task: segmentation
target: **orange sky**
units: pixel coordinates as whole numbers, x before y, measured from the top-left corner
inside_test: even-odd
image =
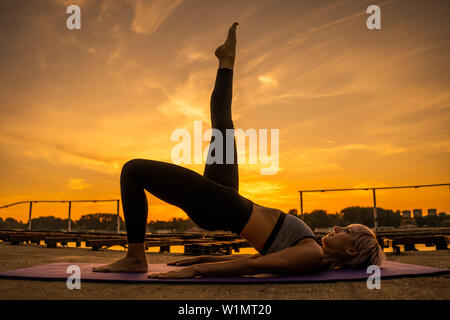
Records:
[[[233,113],[235,128],[279,129],[280,171],[274,175],[260,175],[261,164],[240,164],[240,193],[258,204],[278,208],[286,212],[293,207],[300,210],[298,189],[373,187],[449,183],[450,121],[449,60],[450,48],[449,1],[364,1],[360,0],[306,1],[255,0],[237,1],[175,0],[138,1],[130,0],[100,1],[2,1],[0,5],[0,33],[2,48],[0,52],[0,206],[24,200],[120,199],[119,177],[122,164],[135,157],[171,162],[171,150],[177,143],[170,140],[172,131],[183,127],[193,134],[194,121],[202,119],[204,132],[209,126],[209,103],[218,64],[213,50],[224,41],[229,26],[235,21],[239,22],[233,93]],[[377,191],[377,206],[394,210],[435,208],[450,214],[449,187]],[[371,191],[304,194],[304,210],[325,209],[332,213],[351,205],[369,206],[373,205]],[[168,220],[173,217],[188,218],[182,210],[167,204],[147,193],[149,204],[149,220]],[[72,204],[72,219],[91,212],[117,212],[114,202],[92,205]],[[36,204],[33,208],[33,217],[45,215],[66,216],[68,204]],[[366,29],[366,8],[372,4],[381,4],[382,30]],[[66,6],[79,3],[81,10],[81,30],[69,31],[66,27]],[[23,205],[0,210],[0,216],[27,221],[28,205]],[[203,164],[183,164],[188,168],[203,174]]]

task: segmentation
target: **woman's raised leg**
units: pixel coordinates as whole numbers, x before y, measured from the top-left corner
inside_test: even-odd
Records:
[[[226,41],[216,49],[215,54],[219,60],[219,67],[217,71],[216,79],[214,89],[211,96],[210,106],[211,120],[211,125],[213,129],[217,129],[221,132],[223,140],[222,148],[221,152],[222,156],[222,163],[211,163],[211,157],[216,157],[216,150],[213,148],[214,136],[212,136],[207,162],[204,171],[204,176],[220,184],[231,187],[238,191],[239,185],[239,180],[236,145],[234,135],[232,141],[227,141],[227,129],[234,130],[231,108],[232,100],[232,92],[236,39],[236,30],[237,22],[229,29]],[[227,163],[227,144],[233,143],[232,163]]]

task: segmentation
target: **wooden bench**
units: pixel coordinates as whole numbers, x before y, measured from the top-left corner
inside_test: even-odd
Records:
[[[78,237],[64,237],[60,236],[62,237],[46,237],[44,240],[47,246],[47,248],[56,248],[58,243],[59,243],[64,246],[67,246],[67,243],[70,242],[74,242],[76,243],[76,247],[80,247],[81,245],[81,239]]]
[[[404,237],[387,238],[383,238],[383,246],[387,248],[392,247],[395,254],[400,254],[400,249],[399,245],[404,245],[405,251],[418,251],[415,247],[416,244],[424,244],[428,247],[436,246],[436,250],[447,250],[450,242],[450,236],[446,235],[436,235],[434,236],[420,236]]]
[[[250,247],[249,243],[246,241],[222,241],[220,242],[214,241],[211,242],[186,243],[184,247],[184,254],[187,255],[227,255],[231,254],[233,249],[238,249],[242,247]]]

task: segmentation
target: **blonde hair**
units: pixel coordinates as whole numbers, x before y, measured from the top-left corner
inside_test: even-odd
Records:
[[[374,232],[366,226],[361,224],[351,224],[349,226],[356,237],[353,244],[358,251],[358,255],[345,259],[345,261],[337,261],[334,266],[335,268],[358,269],[364,269],[371,265],[376,265],[382,268],[384,265],[386,260],[386,256],[382,248],[378,242]]]

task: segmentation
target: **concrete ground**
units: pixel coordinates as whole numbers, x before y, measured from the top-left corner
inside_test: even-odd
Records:
[[[253,284],[249,285],[235,284],[224,285],[218,284],[128,284],[83,282],[81,290],[68,290],[64,281],[48,281],[14,280],[0,279],[0,299],[4,300],[13,299],[82,299],[99,299],[196,300],[291,300],[330,299],[411,300],[415,299],[446,300],[450,299],[450,274],[408,278],[382,279],[380,290],[368,290],[365,281],[357,282],[313,283],[281,284]],[[93,251],[83,248],[60,247],[52,249],[37,245],[11,245],[0,241],[0,271],[22,268],[55,262],[79,262],[106,263],[114,261],[124,256],[124,252],[111,250],[99,251]],[[450,250],[438,251],[402,252],[400,256],[387,253],[388,259],[392,261],[430,266],[450,269]],[[165,263],[185,257],[182,253],[158,253],[148,252],[148,261],[152,263]]]

